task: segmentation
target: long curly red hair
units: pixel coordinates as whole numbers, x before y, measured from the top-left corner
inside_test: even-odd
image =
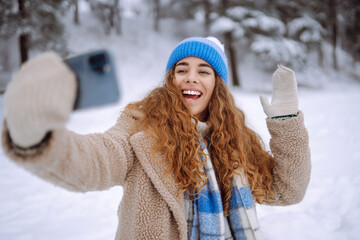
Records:
[[[204,141],[211,148],[210,155],[221,193],[225,215],[229,214],[229,200],[231,196],[231,181],[234,174],[239,174],[241,168],[247,177],[254,197],[259,204],[264,200],[273,200],[273,194],[271,187],[272,180],[273,158],[264,148],[261,138],[253,131],[246,126],[245,117],[243,111],[236,107],[234,100],[223,80],[216,74],[215,88],[207,110],[207,127],[204,140],[197,129],[198,119],[192,115],[183,100],[181,91],[173,85],[174,73],[174,67],[167,74],[163,86],[152,90],[143,100],[128,105],[125,110],[136,109],[142,111],[145,115],[140,120],[140,125],[143,130],[154,137],[157,143],[153,148],[153,152],[162,151],[167,167],[164,178],[173,173],[180,193],[188,192],[192,199],[196,198],[202,187],[206,184],[207,178],[202,170],[205,163],[200,160],[200,156],[203,152],[200,147],[200,142]]]

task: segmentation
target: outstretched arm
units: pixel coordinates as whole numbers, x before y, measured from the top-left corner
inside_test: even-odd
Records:
[[[80,135],[67,130],[64,127],[72,111],[76,93],[76,83],[75,76],[55,53],[45,53],[25,63],[9,84],[4,98],[5,122],[3,127],[2,142],[5,153],[14,161],[35,174],[47,180],[71,190],[78,191],[101,190],[116,185],[124,184],[127,172],[131,167],[135,156],[129,143],[129,127],[134,120],[123,113],[115,126],[103,134]]]
[[[135,157],[131,146],[129,142],[130,135],[127,129],[134,120],[129,116],[122,114],[115,126],[103,133],[84,135],[79,135],[64,128],[52,131],[49,138],[33,149],[23,149],[16,146],[10,136],[5,122],[3,126],[2,139],[2,146],[6,155],[17,164],[45,180],[65,188],[71,191],[78,191],[83,192],[97,190],[103,190],[118,185],[124,185],[126,180],[127,174],[133,164]]]

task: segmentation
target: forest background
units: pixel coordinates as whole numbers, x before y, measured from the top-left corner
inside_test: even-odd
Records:
[[[193,20],[200,24],[196,35],[203,36],[214,35],[222,40],[225,44],[230,66],[232,83],[235,86],[241,86],[242,77],[240,73],[241,63],[246,56],[254,56],[261,70],[272,71],[277,64],[282,64],[302,72],[318,68],[324,71],[340,71],[358,80],[360,79],[359,67],[360,55],[360,5],[358,0],[347,0],[343,1],[335,0],[317,1],[295,0],[201,0],[137,0],[133,1],[125,0],[49,0],[41,1],[13,0],[9,1],[1,0],[0,15],[0,66],[2,87],[3,91],[10,74],[18,68],[21,63],[27,60],[32,53],[40,51],[53,50],[65,57],[70,54],[63,19],[71,11],[74,25],[81,25],[82,9],[90,9],[94,18],[98,19],[106,37],[113,32],[119,36],[124,35],[122,30],[125,19],[145,18],[152,23],[152,29],[156,32],[162,32],[161,22],[174,20],[174,27],[178,38],[188,37],[190,31],[183,30],[182,23]],[[343,50],[347,54],[340,54]],[[18,53],[13,52],[15,47]],[[14,46],[14,41],[19,43]]]
[[[292,206],[280,207],[257,205],[260,226],[267,240],[324,240],[357,240],[360,230],[360,107],[359,19],[360,5],[358,0],[326,0],[322,1],[266,0],[247,1],[243,0],[112,0],[60,0],[0,0],[0,124],[4,120],[3,96],[6,86],[23,62],[49,50],[53,50],[64,58],[100,48],[107,48],[112,52],[116,61],[121,97],[119,103],[101,108],[73,112],[66,128],[80,134],[103,132],[113,125],[120,113],[128,103],[141,99],[153,88],[161,85],[164,78],[166,61],[178,42],[189,36],[217,36],[225,45],[231,73],[228,86],[238,107],[244,110],[248,125],[262,137],[267,148],[270,137],[258,94],[263,94],[270,98],[272,91],[271,75],[279,63],[295,69],[298,84],[300,109],[304,112],[306,126],[309,132],[312,163],[311,180],[303,202]],[[122,188],[117,186],[103,192],[72,193],[48,183],[24,170],[8,159],[0,147],[0,239],[9,240],[106,240],[114,238],[117,225],[117,209],[123,193]]]

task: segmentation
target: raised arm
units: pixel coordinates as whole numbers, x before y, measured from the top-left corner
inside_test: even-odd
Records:
[[[266,202],[266,204],[277,205],[288,205],[300,202],[303,198],[310,180],[311,164],[310,159],[309,138],[308,133],[304,125],[304,117],[302,112],[298,110],[297,84],[294,72],[290,69],[279,65],[279,68],[274,72],[273,79],[273,93],[271,105],[265,96],[261,96],[261,101],[264,111],[267,115],[267,125],[271,135],[270,146],[272,154],[274,155],[275,165],[273,169],[273,181],[272,188],[276,195],[276,200],[272,202]]]

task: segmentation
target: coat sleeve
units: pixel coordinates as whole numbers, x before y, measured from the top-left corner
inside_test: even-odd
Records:
[[[293,118],[284,120],[278,119],[267,119],[267,125],[271,135],[270,144],[271,151],[274,157],[273,179],[272,188],[276,195],[276,200],[271,202],[265,202],[265,204],[274,205],[289,205],[299,203],[304,198],[307,187],[310,181],[311,165],[308,133],[304,125],[304,117],[302,112],[299,112],[298,116]]]
[[[6,126],[6,119],[4,122],[2,134],[2,146],[6,155],[12,160],[27,170],[46,180],[71,191],[77,191],[81,192],[97,190],[104,190],[116,185],[124,185],[128,171],[131,169],[135,158],[135,155],[129,142],[131,123],[135,120],[131,117],[123,113],[112,128],[103,133],[80,135],[65,129],[56,130],[51,132],[50,138],[36,149],[29,151],[20,151],[12,142]]]

